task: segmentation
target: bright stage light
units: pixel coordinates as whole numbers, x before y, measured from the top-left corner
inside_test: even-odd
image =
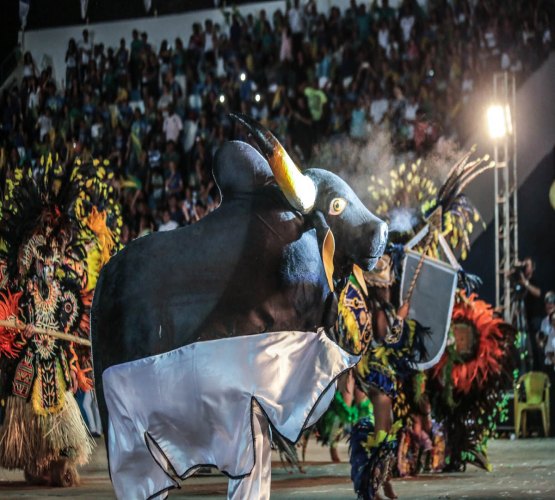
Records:
[[[260,94],[257,93],[255,96],[255,100],[257,103],[260,102],[261,98]]]
[[[223,104],[225,101],[225,95],[223,94],[222,93],[219,97],[219,102]]]
[[[503,106],[501,105],[491,105],[488,109],[487,114],[488,126],[490,137],[494,139],[498,139],[507,135],[511,135],[513,131],[512,128],[512,122],[510,108],[508,105]]]
[[[246,73],[242,72],[240,75],[240,79],[243,83],[246,79]]]

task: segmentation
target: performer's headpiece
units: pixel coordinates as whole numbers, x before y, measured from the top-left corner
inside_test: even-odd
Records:
[[[394,274],[392,270],[392,261],[390,255],[384,254],[378,261],[374,269],[368,272],[364,272],[364,278],[368,286],[383,288],[391,286],[394,281]]]

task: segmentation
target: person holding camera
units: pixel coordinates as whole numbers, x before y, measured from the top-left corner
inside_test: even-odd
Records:
[[[544,357],[543,352],[536,339],[531,334],[539,329],[539,325],[543,314],[541,299],[542,294],[541,290],[534,281],[535,263],[531,257],[526,257],[521,261],[517,261],[515,265],[511,270],[510,277],[514,292],[514,298],[516,305],[513,314],[512,324],[523,334],[523,343],[521,346],[521,351],[527,351],[528,355],[521,362],[521,373],[532,370],[541,371],[543,368],[543,361]]]
[[[535,270],[535,263],[531,257],[526,257],[522,262],[518,263],[515,269],[517,273],[517,279],[518,283],[522,288],[520,289],[525,297],[532,299],[527,302],[533,307],[529,310],[533,312],[537,311],[537,305],[538,301],[541,297],[541,289],[531,281]],[[527,313],[529,308],[527,306]]]

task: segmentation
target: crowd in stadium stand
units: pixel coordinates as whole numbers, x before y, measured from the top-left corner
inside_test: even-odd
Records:
[[[53,78],[51,67],[39,71],[30,53],[25,53],[22,82],[4,91],[0,100],[2,167],[9,173],[15,164],[27,163],[38,166],[37,158],[53,149],[67,162],[79,155],[85,160],[91,157],[110,158],[117,169],[125,211],[125,239],[194,222],[215,208],[219,202],[210,171],[213,154],[222,142],[238,134],[226,113],[241,110],[266,124],[300,162],[309,162],[315,142],[343,135],[362,142],[377,128],[387,128],[398,151],[426,152],[441,135],[463,141],[469,133],[468,110],[475,89],[491,84],[491,72],[501,70],[513,71],[520,82],[541,64],[552,48],[551,21],[541,1],[466,0],[430,1],[425,11],[416,0],[404,0],[398,9],[389,6],[388,0],[369,3],[353,1],[343,13],[335,7],[323,12],[316,1],[295,1],[272,13],[261,10],[257,16],[242,16],[238,10],[229,10],[222,25],[206,19],[204,25],[194,24],[190,39],[165,40],[155,48],[146,34],[134,30],[129,41],[122,37],[119,47],[105,47],[100,39],[92,41],[86,28],[80,40],[69,39],[65,60],[66,70],[61,87]]]

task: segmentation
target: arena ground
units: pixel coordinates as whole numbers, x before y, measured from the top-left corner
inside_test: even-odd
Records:
[[[523,499],[555,499],[555,439],[494,440],[490,446],[490,457],[495,469],[491,474],[470,466],[466,473],[448,474],[425,474],[416,478],[395,480],[395,488],[400,498],[415,500],[434,499],[483,499],[500,498]],[[297,499],[307,500],[328,499],[344,500],[355,498],[349,478],[349,468],[346,463],[330,464],[327,451],[311,441],[307,453],[306,473],[293,473],[284,469],[276,455],[273,470],[272,500]],[[0,499],[28,499],[54,498],[103,500],[114,498],[108,477],[103,443],[99,439],[93,461],[82,470],[82,486],[78,488],[60,489],[31,487],[24,483],[22,473],[0,470]],[[215,473],[188,479],[181,489],[170,492],[170,498],[212,500],[225,498],[226,477]],[[346,445],[340,448],[341,458],[346,459]]]

